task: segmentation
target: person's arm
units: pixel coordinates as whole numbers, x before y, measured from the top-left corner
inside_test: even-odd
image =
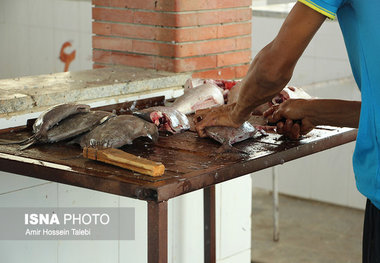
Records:
[[[206,136],[204,129],[209,126],[228,126],[237,127],[241,125],[244,121],[248,119],[253,109],[269,100],[275,95],[281,91],[289,81],[292,75],[295,66],[298,60],[315,34],[327,17],[301,3],[297,2],[292,10],[289,14],[275,39],[259,52],[252,63],[245,78],[244,77],[238,100],[235,105],[218,108],[199,112],[196,116],[197,123],[196,128],[201,138]]]
[[[279,105],[273,107],[265,112],[263,116],[267,117],[269,122],[277,123],[277,132],[291,138],[295,139],[309,132],[317,125],[328,125],[332,126],[357,128],[359,124],[361,101],[352,101],[329,99],[313,99],[309,100],[299,99],[294,99],[286,101]],[[301,120],[302,124],[294,123],[293,120]],[[287,121],[282,122],[283,118]]]

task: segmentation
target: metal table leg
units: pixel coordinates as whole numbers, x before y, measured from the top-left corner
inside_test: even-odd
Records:
[[[273,167],[272,169],[272,173],[273,193],[273,240],[275,241],[279,241],[279,203],[278,184],[278,174],[277,167]]]
[[[148,201],[148,263],[167,263],[168,255],[168,215],[167,202],[160,202]]]
[[[215,222],[215,186],[211,186],[204,189],[204,263],[216,263],[216,245]]]

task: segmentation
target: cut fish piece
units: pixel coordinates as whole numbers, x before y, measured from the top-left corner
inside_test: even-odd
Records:
[[[199,86],[191,89],[187,89],[187,90],[182,96],[178,97],[175,101],[171,106],[175,109],[186,115],[193,113],[197,110],[204,109],[224,104],[224,98],[222,90],[216,85],[208,83]]]
[[[153,123],[162,131],[167,131],[173,133],[179,133],[183,131],[188,130],[190,126],[188,119],[185,115],[172,107],[157,106],[134,112],[134,115],[140,117],[145,120]]]

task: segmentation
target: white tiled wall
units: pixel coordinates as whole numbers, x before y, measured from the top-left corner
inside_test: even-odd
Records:
[[[83,70],[92,68],[91,53],[91,0],[0,0],[0,32],[1,36],[0,47],[0,78],[9,78],[30,75],[36,75],[63,71],[65,65],[59,59],[59,54],[62,44],[67,41],[72,42],[72,47],[65,49],[66,53],[76,50],[76,58],[70,65],[70,70]]]
[[[332,21],[326,20],[309,45],[300,59],[295,69],[291,83],[293,85],[303,85],[352,76],[346,51],[343,38],[337,21]],[[281,18],[258,16],[253,16],[252,23],[252,58],[267,44],[275,38],[285,18]]]

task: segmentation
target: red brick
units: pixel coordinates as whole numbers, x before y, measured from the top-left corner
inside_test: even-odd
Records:
[[[202,78],[221,79],[235,79],[235,68],[233,67],[230,67],[226,68],[220,68],[209,70],[202,71],[194,73],[192,75],[193,78]]]
[[[107,66],[99,64],[94,63],[96,64],[93,64],[93,69],[104,68]]]
[[[125,24],[102,23],[98,22],[93,22],[93,34],[105,35],[120,36],[133,38],[171,42],[173,41],[178,42],[184,42],[204,40],[244,35],[250,34],[250,24],[218,25],[220,26],[209,26],[193,28],[164,28],[160,27]]]
[[[120,65],[124,65],[136,67],[149,68],[153,69],[156,68],[156,57],[150,56],[133,54],[125,53],[112,52],[112,60],[113,64]]]
[[[108,64],[112,63],[112,53],[108,51],[94,50],[93,51],[93,62],[103,63],[107,63]]]
[[[246,63],[250,61],[251,53],[250,51],[243,51],[239,52],[234,52],[223,54],[221,54],[217,55],[217,67],[227,66],[230,65]]]
[[[217,38],[221,38],[234,36],[245,35],[250,35],[251,33],[251,23],[249,22],[250,23],[234,24],[226,25],[218,27],[217,36]]]
[[[124,9],[116,9],[100,8],[96,8],[96,7],[92,9],[92,18],[96,20],[109,21],[117,22],[132,23],[133,21],[133,11]]]
[[[131,51],[132,49],[132,40],[130,39],[117,38],[111,37],[93,36],[93,48],[104,49],[122,51]]]
[[[219,23],[227,23],[236,22],[251,21],[252,17],[252,12],[251,8],[247,8],[245,9],[236,9],[232,10],[220,11],[217,12],[218,20]]]
[[[219,52],[233,51],[237,49],[237,39],[230,38],[232,39],[221,39],[195,43],[177,45],[176,48],[175,56],[178,57],[194,56],[206,54],[221,53]]]
[[[251,49],[252,41],[251,37],[249,36],[245,37],[242,37],[236,38],[236,50],[243,49]]]
[[[200,40],[216,39],[217,37],[217,26],[208,26],[210,27],[189,28],[181,28],[177,30],[177,33],[174,40],[177,42],[195,41]]]
[[[244,78],[246,75],[248,71],[250,64],[248,64],[244,65],[235,67],[235,72],[236,78]]]
[[[198,10],[213,9],[232,8],[234,7],[249,6],[252,4],[251,0],[216,0],[200,1],[178,0],[176,0],[177,4],[176,2],[175,10],[170,10],[173,11],[187,11]]]
[[[154,10],[156,9],[155,2],[156,1],[150,0],[92,0],[92,4],[96,6],[116,7],[123,8],[130,8],[145,9]],[[174,5],[174,0],[170,0],[166,5],[163,5],[168,8],[169,8]],[[160,0],[156,2],[158,3],[159,2],[163,2],[166,0]],[[165,3],[160,3],[160,7],[163,4]]]
[[[105,35],[111,35],[111,25],[109,24],[101,23],[97,22],[93,22],[92,25],[92,31],[94,34]]]
[[[151,42],[138,40],[133,40],[133,46],[132,50],[133,52],[147,54],[164,56],[169,57],[173,57],[175,54],[175,45],[155,42]]]
[[[133,18],[133,23],[140,24],[148,25],[161,26],[176,26],[176,19],[178,15],[176,14],[168,13],[148,12],[138,11],[134,11]]]
[[[198,70],[202,69],[215,68],[217,60],[216,56],[207,56],[203,57],[195,57],[191,58],[177,59],[175,65],[174,72],[184,72]]]
[[[171,58],[157,57],[156,60],[156,69],[159,70],[173,72],[178,72],[175,68],[175,63],[177,63],[177,61],[176,60]]]
[[[249,6],[251,5],[251,0],[211,0],[205,1],[197,0],[199,1],[181,0],[158,0],[156,1],[150,0],[92,0],[93,5],[99,6],[116,7],[124,8],[143,9],[162,11],[191,11],[195,10],[218,9],[238,7]]]

